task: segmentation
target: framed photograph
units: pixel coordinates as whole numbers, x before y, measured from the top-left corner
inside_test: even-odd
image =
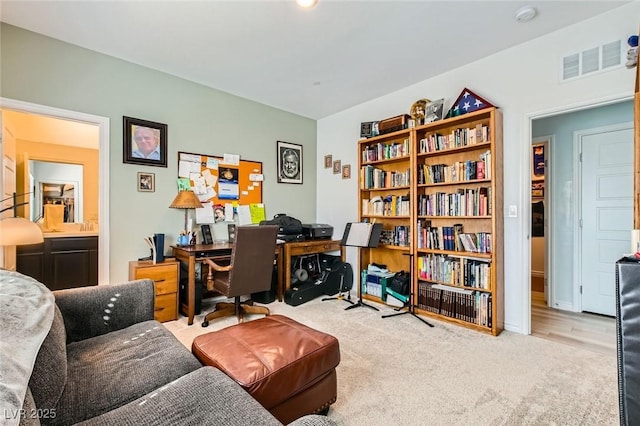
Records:
[[[435,121],[442,120],[444,116],[444,98],[440,98],[442,99],[435,100],[428,103],[425,108],[425,116],[424,123],[430,123]]]
[[[280,141],[277,141],[277,167],[278,183],[303,184],[303,154],[302,145]]]
[[[332,166],[332,155],[325,155],[324,160],[324,168],[331,168]]]
[[[537,144],[532,146],[532,180],[537,180],[544,179],[545,173],[545,144]]]
[[[350,179],[351,177],[351,165],[345,165],[343,166],[342,167],[342,178],[345,179]]]
[[[536,181],[532,181],[531,196],[534,197],[544,197],[544,188],[545,184],[544,180],[540,180]]]
[[[123,163],[163,167],[167,167],[167,125],[150,121],[123,116]]]
[[[141,192],[155,192],[155,173],[139,172],[137,173],[138,191]]]
[[[341,172],[341,160],[337,160],[333,161],[333,174],[340,174]]]

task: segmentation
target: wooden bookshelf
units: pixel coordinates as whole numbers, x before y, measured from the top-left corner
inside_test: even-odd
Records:
[[[383,231],[406,230],[408,241],[383,241],[378,248],[361,249],[359,259],[360,271],[365,270],[370,263],[384,264],[392,272],[410,269],[410,258],[414,263],[413,291],[416,313],[495,335],[503,330],[504,317],[503,294],[503,227],[502,113],[494,107],[446,119],[405,130],[359,141],[360,194],[359,219],[383,223]],[[396,214],[398,210],[371,213],[370,202],[376,197],[397,199],[401,194],[408,199],[409,213]],[[399,188],[390,187],[378,188],[380,180],[372,178],[373,168],[382,177],[408,169],[409,182]],[[408,155],[394,157],[379,155],[385,152],[393,152],[392,146],[409,141]],[[382,302],[380,297],[363,294],[363,298]]]

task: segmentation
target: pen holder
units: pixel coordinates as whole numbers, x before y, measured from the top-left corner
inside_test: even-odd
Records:
[[[189,245],[189,236],[187,235],[181,235],[179,236],[178,237],[178,245],[185,246]]]

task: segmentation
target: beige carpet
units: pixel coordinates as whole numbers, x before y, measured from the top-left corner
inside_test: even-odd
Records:
[[[381,306],[381,312],[364,307],[343,311],[348,304],[343,301],[323,301],[319,298],[296,307],[276,302],[268,305],[272,312],[285,315],[314,328],[332,334],[340,340],[341,362],[338,368],[338,397],[328,416],[341,425],[612,425],[618,424],[616,358],[608,356],[534,337],[505,332],[495,337],[429,319],[436,327],[431,328],[409,315],[383,319],[380,313],[393,313],[392,308]],[[235,317],[212,321],[208,328],[200,327],[202,316],[197,316],[192,326],[186,326],[186,318],[164,324],[188,347],[196,335],[236,324]],[[205,301],[202,312],[207,312],[212,306]]]

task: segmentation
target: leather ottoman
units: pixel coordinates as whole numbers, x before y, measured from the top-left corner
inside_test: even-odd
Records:
[[[192,352],[202,363],[220,369],[237,382],[281,422],[287,424],[304,415],[325,412],[337,399],[337,379],[335,369],[340,360],[339,343],[335,337],[311,328],[282,315],[271,315],[255,320],[242,323],[196,337],[192,345]]]

